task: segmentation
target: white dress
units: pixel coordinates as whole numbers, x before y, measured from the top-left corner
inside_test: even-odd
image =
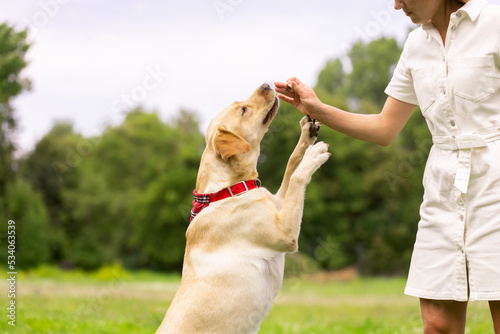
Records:
[[[500,6],[491,5],[485,0],[473,0],[451,15],[445,45],[436,29],[430,22],[410,33],[402,55],[386,93],[396,99],[408,103],[419,105],[428,124],[434,143],[428,158],[423,181],[425,192],[420,211],[420,220],[405,293],[420,298],[463,301],[472,300],[500,300]]]

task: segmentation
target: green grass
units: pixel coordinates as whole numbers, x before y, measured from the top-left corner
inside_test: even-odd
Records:
[[[44,267],[28,273],[18,275],[16,327],[7,325],[7,286],[4,282],[0,283],[1,290],[6,292],[0,295],[0,305],[5,314],[1,316],[0,333],[72,334],[83,333],[113,334],[118,333],[154,333],[162,319],[176,290],[180,277],[176,275],[165,275],[147,272],[127,272],[117,266],[105,268],[91,275],[77,271],[65,272],[49,267]],[[260,334],[273,334],[366,333],[422,333],[418,299],[402,295],[405,280],[401,278],[382,279],[364,278],[350,281],[321,283],[305,279],[287,279],[269,315],[261,326]],[[487,303],[471,303],[469,307],[467,333],[493,333]]]

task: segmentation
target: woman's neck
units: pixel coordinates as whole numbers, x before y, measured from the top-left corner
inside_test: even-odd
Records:
[[[458,0],[445,0],[434,17],[430,20],[437,29],[442,37],[443,45],[445,44],[447,32],[451,15],[451,14],[455,12],[459,9],[465,4]]]

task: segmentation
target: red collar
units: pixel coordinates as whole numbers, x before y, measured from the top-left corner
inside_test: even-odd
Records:
[[[195,218],[197,214],[201,212],[204,208],[208,207],[210,203],[218,201],[223,199],[240,195],[261,186],[261,182],[258,178],[254,180],[246,181],[239,182],[216,193],[206,194],[198,194],[195,189],[193,193],[194,197],[193,203],[193,208],[191,212],[190,222]]]

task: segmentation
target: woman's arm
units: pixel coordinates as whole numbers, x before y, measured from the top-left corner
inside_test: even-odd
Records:
[[[275,83],[276,90],[279,98],[293,105],[301,112],[306,115],[321,122],[331,128],[354,138],[374,143],[385,146],[391,143],[396,137],[409,119],[416,106],[395,99],[389,96],[380,114],[358,114],[347,112],[321,102],[311,88],[301,82],[297,78],[293,78],[284,83]],[[287,84],[291,84],[292,92],[287,89]]]

